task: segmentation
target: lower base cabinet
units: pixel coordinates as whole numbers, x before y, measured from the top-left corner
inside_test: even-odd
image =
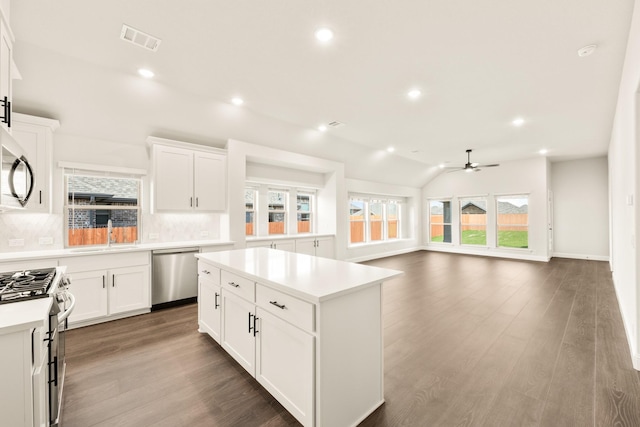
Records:
[[[87,256],[68,258],[60,261],[67,265],[67,272],[71,279],[70,290],[76,300],[76,305],[69,319],[69,327],[81,326],[122,317],[130,313],[136,314],[150,310],[151,303],[150,294],[150,268],[148,251],[137,253]]]
[[[382,324],[382,283],[376,283],[321,302],[311,302],[294,295],[227,270],[221,265],[208,264],[206,260],[199,259],[200,284],[199,303],[199,331],[208,333],[304,426],[347,426],[356,425],[383,403]],[[201,271],[208,271],[210,275],[204,278]],[[215,282],[220,287],[204,282]]]

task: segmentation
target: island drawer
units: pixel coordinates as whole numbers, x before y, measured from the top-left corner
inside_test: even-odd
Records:
[[[219,286],[220,284],[220,269],[216,267],[206,263],[202,261],[198,261],[198,274],[200,278],[206,280],[215,284]]]
[[[256,304],[278,317],[300,328],[310,332],[314,332],[314,305],[274,289],[268,287],[258,283],[256,286]]]
[[[255,300],[255,283],[252,281],[246,278],[224,270],[221,270],[221,283],[223,288],[249,301],[254,302]]]

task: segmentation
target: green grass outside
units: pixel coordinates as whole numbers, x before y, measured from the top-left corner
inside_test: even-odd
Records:
[[[498,247],[517,248],[528,248],[528,231],[498,231]],[[462,232],[461,244],[481,245],[486,245],[486,230],[466,230]],[[439,236],[433,236],[431,239],[432,242],[443,242],[443,235]]]

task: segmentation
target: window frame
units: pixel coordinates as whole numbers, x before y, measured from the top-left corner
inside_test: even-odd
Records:
[[[85,170],[70,170],[66,169],[63,173],[64,182],[63,191],[64,202],[63,207],[64,235],[64,248],[70,248],[93,247],[109,245],[127,245],[136,244],[140,242],[142,231],[142,193],[143,187],[142,176],[117,173],[117,172]],[[75,204],[75,194],[87,194],[89,193],[70,192],[69,187],[69,181],[73,176],[78,177],[131,180],[137,183],[135,205],[124,205],[117,201],[113,204]],[[99,227],[97,219],[99,211],[105,211],[110,211],[110,217],[113,212],[135,211],[135,240],[118,242],[107,242],[108,236],[103,241],[87,244],[71,244],[70,239],[70,234],[75,232],[71,230],[80,230],[84,229],[88,230],[106,228],[105,226]],[[75,227],[76,215],[76,211],[89,211],[88,216],[93,217],[92,224],[94,226],[83,228]],[[122,228],[114,225],[113,229]],[[104,216],[104,212],[99,213]],[[82,237],[81,241],[86,241]],[[91,211],[95,212],[92,216]]]
[[[428,222],[429,226],[428,239],[428,244],[438,244],[453,245],[453,199],[452,197],[442,197],[438,198],[433,198],[427,199],[428,207]],[[433,202],[439,202],[443,204],[442,222],[433,222],[432,217],[431,211]],[[441,242],[431,240],[433,239],[432,227],[435,225],[441,225],[443,228],[443,241]],[[450,222],[444,222],[445,217],[444,212],[444,203],[449,202],[449,212]],[[444,241],[444,230],[447,225],[449,226],[450,240],[449,242]]]
[[[267,222],[268,226],[267,233],[268,236],[284,236],[289,235],[289,228],[288,213],[290,210],[289,201],[290,203],[290,198],[289,189],[269,187],[267,190]],[[281,214],[283,219],[283,233],[271,233],[271,223],[270,218],[271,214]],[[271,193],[283,193],[284,196],[283,207],[282,209],[271,209],[270,196]],[[273,221],[274,224],[279,222]]]
[[[258,188],[251,186],[245,186],[244,191],[245,189],[245,237],[253,237],[257,236],[258,230],[257,224],[258,208]],[[246,196],[247,191],[253,191],[253,205],[252,209],[247,209]],[[251,224],[252,228],[252,234],[247,234],[247,224]],[[247,215],[251,213],[252,215],[252,223],[247,222]]]
[[[349,230],[348,237],[348,247],[354,247],[366,245],[385,243],[397,241],[402,239],[402,218],[403,206],[406,202],[403,198],[385,196],[350,194],[348,201],[349,212],[348,215],[348,226]],[[388,204],[394,204],[397,208],[397,237],[389,238],[389,229]],[[363,202],[363,216],[362,220],[354,219],[351,210],[353,201]],[[352,242],[353,223],[362,223],[363,233],[363,241]],[[381,219],[372,220],[371,206],[374,202],[381,204]],[[380,239],[373,240],[373,224],[380,222]]]
[[[488,226],[488,196],[484,195],[479,196],[466,196],[458,198],[458,212],[459,240],[461,246],[480,247],[489,247],[488,242],[487,230]],[[464,242],[463,229],[465,226],[463,223],[463,215],[462,211],[463,207],[463,202],[472,202],[474,201],[483,201],[485,206],[484,211],[484,221],[483,228],[484,226],[484,243],[472,243]],[[466,226],[481,225],[479,224],[471,224]],[[473,204],[481,209],[483,208]]]
[[[296,234],[311,234],[315,232],[315,223],[314,219],[315,203],[315,191],[303,190],[296,190]],[[309,210],[300,210],[299,208],[298,199],[299,195],[308,196],[309,204]],[[303,222],[309,222],[308,231],[300,231],[300,224]],[[301,221],[301,216],[305,214],[308,215],[308,221]]]
[[[495,195],[495,213],[496,211],[495,220],[495,244],[497,249],[506,250],[515,250],[526,251],[530,250],[529,232],[530,226],[530,215],[529,211],[530,203],[530,195],[527,193],[518,193],[512,194],[505,194]],[[525,224],[516,223],[508,224],[500,224],[500,213],[499,202],[509,199],[526,199],[527,201],[527,223]],[[527,237],[527,247],[500,246],[500,226],[522,227],[526,227]]]

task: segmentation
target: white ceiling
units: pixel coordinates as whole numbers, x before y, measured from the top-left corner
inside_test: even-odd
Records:
[[[607,151],[634,0],[501,0],[325,0],[191,0],[187,2],[160,0],[61,1],[13,0],[10,20],[16,38],[15,61],[24,79],[14,84],[14,110],[61,119],[60,132],[139,144],[149,135],[219,145],[230,137],[345,162],[353,177],[418,186],[430,179],[439,163],[464,164],[467,148],[474,149],[472,161],[499,162],[534,157],[540,148],[548,148],[551,161],[604,155]],[[163,39],[156,54],[118,39],[123,22]],[[332,28],[336,38],[325,46],[314,40],[314,31],[323,25]],[[599,45],[593,56],[580,58],[576,51],[587,44]],[[320,134],[316,126],[335,120],[346,125]],[[156,78],[144,81],[135,71],[142,66],[154,70]],[[407,100],[406,92],[418,87],[424,95],[416,101]],[[228,102],[236,94],[245,99],[244,107],[235,107]],[[516,117],[525,118],[525,125],[516,128],[510,123]],[[397,149],[392,155],[384,151],[389,145]]]

